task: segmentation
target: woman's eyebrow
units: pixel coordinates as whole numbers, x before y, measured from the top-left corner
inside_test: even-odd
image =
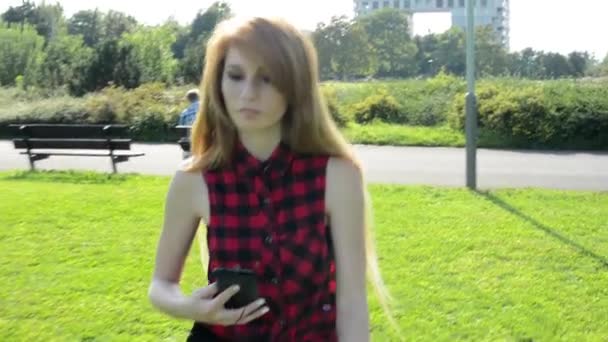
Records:
[[[227,65],[226,66],[226,70],[230,69],[234,69],[238,71],[242,71],[244,68],[239,64],[229,64]],[[262,66],[258,66],[255,72],[257,74],[265,74],[269,73],[269,71],[266,67]]]
[[[228,64],[226,67],[226,68],[241,69],[241,66],[238,64]]]

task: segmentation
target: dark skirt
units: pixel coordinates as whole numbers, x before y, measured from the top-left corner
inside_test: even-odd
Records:
[[[195,322],[186,341],[187,342],[235,342],[222,339],[214,335],[214,334],[208,327],[201,323]],[[267,337],[244,337],[246,338],[239,339],[238,342],[242,341],[249,342],[267,342],[271,340]]]
[[[212,331],[202,324],[195,322],[186,341],[187,342],[228,342],[221,339],[214,335]]]

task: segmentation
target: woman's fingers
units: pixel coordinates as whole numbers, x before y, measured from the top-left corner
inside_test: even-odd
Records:
[[[264,305],[266,301],[262,298],[255,301],[242,308],[236,309],[226,309],[218,313],[219,317],[217,318],[225,325],[231,325],[244,324],[262,316],[263,315],[268,312],[268,307]]]
[[[245,324],[262,316],[268,312],[269,308],[268,309],[267,305],[256,310],[240,320],[239,320],[237,324]]]
[[[211,298],[218,292],[218,288],[216,283],[213,283],[209,285],[201,288],[196,289],[192,294],[193,297],[203,299],[207,298]]]

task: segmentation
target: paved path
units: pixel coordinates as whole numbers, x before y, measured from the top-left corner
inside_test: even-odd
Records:
[[[478,154],[478,184],[479,188],[538,187],[564,189],[599,190],[608,191],[608,153],[582,152],[550,152],[495,150],[479,149]],[[465,151],[461,148],[444,148],[363,146],[357,145],[356,149],[366,168],[368,179],[372,182],[386,183],[419,184],[447,186],[465,186]],[[158,175],[171,175],[181,160],[181,151],[177,144],[134,144],[131,149],[146,153],[146,157],[138,157],[118,165],[119,172],[133,172]],[[108,158],[53,157],[36,163],[38,169],[75,169],[111,172],[111,164]],[[28,169],[29,165],[26,157],[17,153],[10,141],[0,139],[0,170],[19,169]]]

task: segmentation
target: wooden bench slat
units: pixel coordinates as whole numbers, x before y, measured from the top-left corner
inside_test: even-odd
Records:
[[[16,135],[24,137],[41,138],[97,138],[112,137],[119,138],[128,136],[129,131],[129,127],[125,125],[93,125],[43,124],[25,124],[21,125],[17,124],[12,124],[8,126],[14,131]]]
[[[35,138],[29,139],[17,138],[12,140],[16,149],[24,149],[28,148],[28,141],[29,143],[29,147],[33,149],[103,149],[107,150],[111,149],[116,150],[130,150],[131,139],[113,139],[109,140],[103,139],[43,139]]]
[[[126,154],[122,153],[118,154],[102,153],[97,154],[89,153],[68,153],[54,152],[50,153],[40,152],[34,152],[31,154],[35,155],[46,156],[44,155],[53,156],[80,156],[103,157],[112,157],[110,156],[119,157],[131,157],[144,156],[146,153],[134,153]],[[28,152],[21,152],[20,154],[24,155],[28,155]]]

